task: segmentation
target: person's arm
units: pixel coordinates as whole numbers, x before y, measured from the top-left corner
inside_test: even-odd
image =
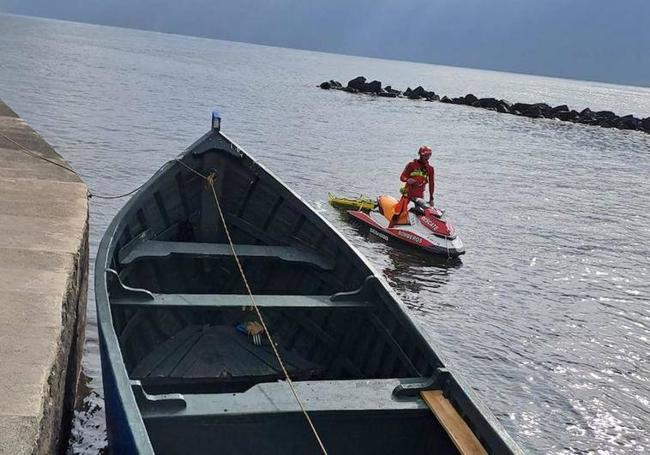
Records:
[[[411,169],[410,170],[411,165],[409,162],[404,169],[400,177],[400,180],[403,182],[407,182],[410,177]]]
[[[435,187],[435,171],[433,167],[434,166],[429,166],[429,186],[430,202],[434,201],[433,200],[434,191]]]

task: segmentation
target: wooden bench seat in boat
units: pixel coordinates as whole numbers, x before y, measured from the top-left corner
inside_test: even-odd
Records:
[[[220,453],[319,454],[318,446],[287,383],[282,381],[257,384],[242,392],[215,394],[206,393],[194,394],[147,395],[140,385],[132,381],[132,387],[148,432],[156,435],[157,451],[164,453],[189,453],[198,447],[197,440],[210,447],[218,447]],[[375,454],[402,453],[433,453],[445,455],[456,453],[440,425],[435,420],[424,402],[419,397],[397,398],[392,393],[400,379],[359,379],[355,380],[313,380],[294,382],[296,391],[318,430],[329,453],[357,453],[360,446]],[[289,441],[289,448],[277,444],[278,439]]]
[[[302,398],[307,410],[312,412],[325,411],[363,411],[420,410],[425,415],[430,416],[430,410],[423,400],[417,396],[405,398],[394,396],[393,391],[400,383],[400,379],[391,378],[387,379],[322,380],[293,382],[297,392]],[[223,394],[206,393],[198,394],[173,394],[173,400],[182,400],[184,410],[177,411],[175,415],[180,418],[195,415],[214,415],[238,413],[259,413],[300,412],[295,399],[285,381],[260,383],[241,393]],[[164,417],[167,413],[167,406],[156,407],[156,403],[164,400],[155,400],[143,393],[140,381],[131,381],[137,399],[150,401],[142,417],[146,418]]]
[[[139,237],[128,244],[120,250],[119,257],[120,264],[126,265],[147,258],[165,257],[171,255],[183,255],[195,257],[208,257],[233,256],[232,250],[229,244],[189,242],[157,241]],[[233,246],[238,257],[245,258],[267,258],[310,265],[323,270],[333,270],[333,265],[324,260],[321,256],[309,251],[289,246],[279,246],[238,244]]]
[[[173,294],[153,293],[145,289],[126,286],[121,280],[118,273],[111,269],[107,269],[108,279],[108,287],[111,298],[111,305],[121,306],[173,308],[175,307],[211,309],[244,307],[253,304],[248,294]],[[339,292],[332,295],[294,295],[254,294],[255,301],[258,307],[273,308],[311,309],[322,308],[331,308],[365,309],[374,307],[371,302],[372,295],[370,290],[377,280],[375,276],[368,276],[361,287],[357,290]]]
[[[208,309],[213,308],[243,307],[251,305],[251,298],[245,294],[170,294],[144,293],[125,295],[112,300],[112,305],[121,306],[179,307]],[[371,307],[370,303],[363,301],[332,301],[330,296],[310,295],[254,295],[255,300],[258,307],[269,308],[293,308],[297,309],[336,308],[362,309]]]

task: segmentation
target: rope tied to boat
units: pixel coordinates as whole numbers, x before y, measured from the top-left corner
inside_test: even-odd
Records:
[[[32,157],[46,162],[61,168],[78,176],[77,172],[73,169],[65,165],[48,158],[41,155],[37,151],[29,149],[20,143],[0,132],[0,136],[17,146],[19,151],[24,153]],[[87,198],[91,198],[108,199],[106,200],[123,198],[133,194],[140,190],[145,185],[143,184],[126,193],[115,195],[103,195],[92,192],[88,190]]]
[[[177,157],[176,161],[191,172],[204,179],[211,192],[227,238],[233,256],[249,297],[250,297],[253,309],[256,313],[262,328],[262,332],[268,340],[275,356],[277,359],[287,383],[318,443],[323,454],[329,455],[312,420],[297,392],[274,341],[255,299],[236,251],[226,221],[225,216],[223,212],[214,186],[217,179],[216,173],[212,172],[207,176],[198,171],[185,163]]]
[[[209,187],[213,187],[216,180],[216,174],[213,172],[206,177],[206,185]]]

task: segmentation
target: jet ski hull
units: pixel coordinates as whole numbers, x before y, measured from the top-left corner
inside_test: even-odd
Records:
[[[383,215],[376,211],[366,212],[351,210],[347,213],[354,219],[361,222],[369,228],[369,232],[384,241],[390,243],[391,241],[410,245],[428,253],[441,256],[453,257],[457,257],[465,253],[465,248],[460,238],[454,235],[450,237],[440,236],[434,234],[417,221],[417,216],[409,212],[410,225],[397,225],[393,227],[388,227],[389,222]]]

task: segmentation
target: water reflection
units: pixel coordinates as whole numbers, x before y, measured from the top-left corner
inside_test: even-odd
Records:
[[[406,245],[405,248],[391,247],[386,250],[387,256],[390,260],[390,266],[382,269],[383,273],[396,290],[418,293],[424,289],[430,290],[438,288],[446,284],[450,275],[455,270],[461,268],[463,264],[461,258],[450,258],[428,254],[415,248]]]

